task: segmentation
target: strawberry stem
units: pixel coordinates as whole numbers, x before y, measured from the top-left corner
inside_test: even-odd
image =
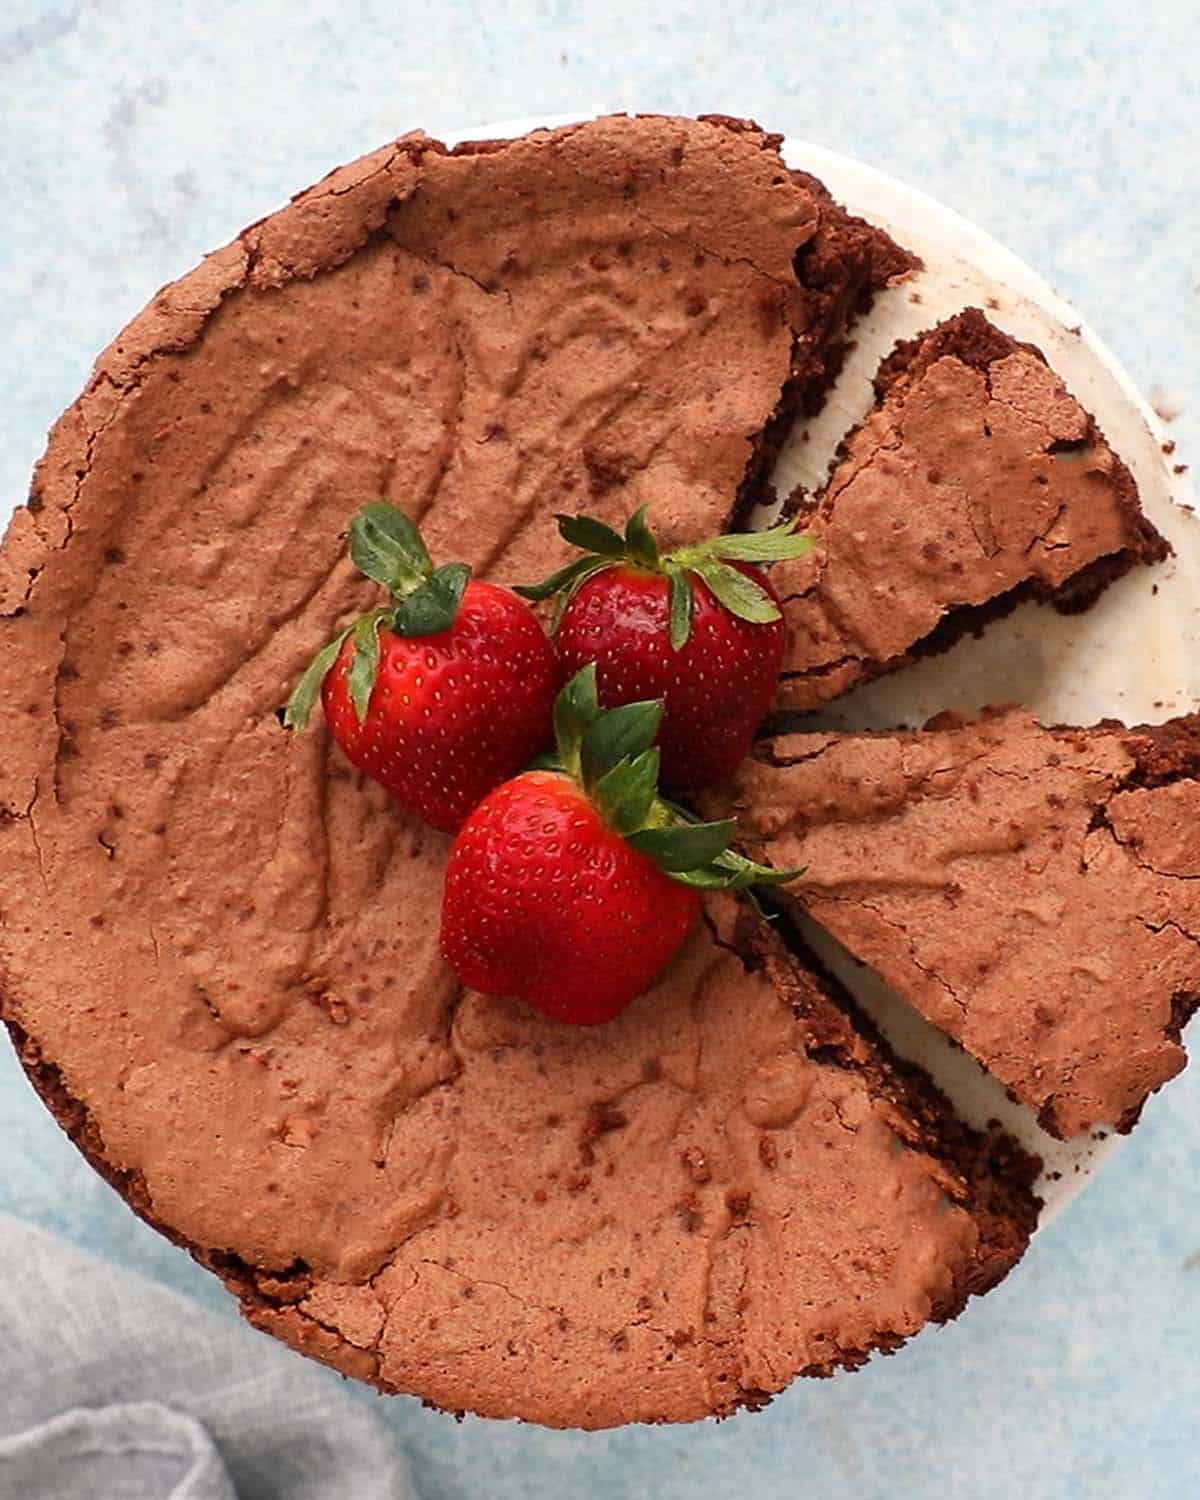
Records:
[[[463,563],[451,563],[435,568],[417,528],[400,510],[384,501],[366,504],[354,515],[349,528],[349,556],[360,572],[387,590],[393,604],[370,611],[344,629],[315,656],[289,698],[282,721],[287,729],[304,730],[326,675],[335,664],[347,635],[353,635],[353,648],[346,685],[360,725],[366,717],[378,669],[380,653],[378,634],[381,625],[403,637],[420,637],[439,633],[452,627],[471,572]]]
[[[600,570],[621,564],[665,575],[669,586],[669,637],[672,650],[680,651],[690,637],[693,602],[692,576],[702,579],[723,607],[738,618],[755,624],[776,621],[781,613],[767,590],[754,577],[731,565],[735,562],[762,564],[805,555],[813,546],[811,537],[795,532],[795,517],[762,532],[721,535],[662,555],[646,519],[648,506],[642,505],[627,519],[624,537],[594,517],[560,515],[556,517],[561,537],[585,554],[536,584],[515,587],[517,593],[534,602],[556,596],[554,630],[571,598],[585,580]]]

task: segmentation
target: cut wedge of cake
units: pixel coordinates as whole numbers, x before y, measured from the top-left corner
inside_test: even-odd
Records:
[[[1170,548],[1141,513],[1134,478],[1036,348],[1003,334],[974,308],[899,346],[879,367],[875,409],[843,443],[826,484],[807,511],[804,524],[819,544],[810,556],[778,566],[771,576],[784,601],[789,634],[777,704],[781,710],[809,710],[924,653],[938,650],[1029,598],[1050,601],[1063,611],[1082,610],[1133,564],[1163,560]]]
[[[664,978],[612,1024],[589,1030],[550,1022],[512,1002],[462,995],[443,1038],[421,1047],[409,1029],[396,1036],[387,991],[353,996],[341,1025],[314,1007],[258,1042],[196,1048],[190,1061],[165,1048],[159,1072],[184,1080],[197,1097],[168,1105],[152,1078],[129,1077],[133,1119],[155,1101],[159,1147],[145,1169],[127,1168],[123,1137],[105,1138],[97,1122],[113,1113],[96,1068],[80,1089],[98,1099],[94,1115],[31,1038],[21,1052],[34,1084],[75,1140],[143,1215],[171,1233],[225,1280],[253,1324],[346,1373],[445,1407],[569,1427],[683,1421],[761,1405],[797,1375],[826,1375],[895,1348],[930,1320],[944,1321],[1000,1279],[1021,1255],[1036,1221],[1035,1162],[1001,1134],[982,1135],[961,1124],[921,1071],[899,1064],[808,964],[786,952],[769,926],[727,897],[710,899],[703,923]],[[406,1083],[420,1057],[443,1052],[422,1086]],[[167,1193],[159,1185],[169,1162],[177,1175]]]
[[[805,867],[803,877],[783,889],[793,902],[990,1071],[1058,1137],[1069,1138],[1100,1124],[1129,1130],[1149,1094],[1185,1066],[1181,1029],[1200,999],[1200,717],[1129,730],[1109,723],[1088,729],[1042,728],[1023,710],[1008,709],[969,722],[948,716],[915,733],[791,734],[760,742],[722,807],[738,809],[749,844],[778,867]]]

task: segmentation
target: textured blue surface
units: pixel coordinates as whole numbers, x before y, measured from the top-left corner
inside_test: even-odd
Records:
[[[1141,384],[1187,404],[1174,426],[1183,459],[1200,453],[1200,197],[1194,182],[1200,103],[1196,0],[1011,0],[1001,7],[946,0],[731,6],[714,0],[586,6],[578,0],[448,1],[439,8],[310,0],[208,0],[207,4],[0,0],[0,383],[6,413],[0,459],[0,517],[21,498],[47,426],[83,384],[92,356],[157,287],[328,168],[416,125],[435,132],[520,115],[625,107],[752,114],[771,127],[849,152],[919,185],[992,231],[1077,303]],[[401,1432],[426,1497],[701,1496],[1002,1497],[1108,1496],[1171,1500],[1200,1495],[1200,1365],[1200,1070],[1156,1098],[1130,1144],[1004,1285],[955,1324],[850,1378],[795,1387],[763,1414],[703,1428],[582,1435],[451,1419],[365,1394]],[[0,1204],[224,1309],[225,1298],[186,1258],[141,1226],[73,1154],[4,1052],[0,1057]]]

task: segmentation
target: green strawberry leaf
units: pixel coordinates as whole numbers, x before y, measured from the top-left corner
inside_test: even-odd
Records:
[[[349,552],[354,565],[368,577],[399,597],[415,588],[431,573],[431,560],[418,530],[403,512],[385,502],[373,502],[362,507],[351,521]]]
[[[579,559],[553,574],[539,584],[523,586],[514,586],[514,592],[531,601],[537,602],[558,594],[551,620],[551,634],[556,631],[564,610],[578,588],[586,578],[612,565],[612,559],[590,555]]]
[[[584,786],[590,792],[596,783],[622,759],[639,755],[652,745],[661,723],[663,704],[661,700],[649,700],[622,705],[602,713],[585,730],[580,747],[580,762]]]
[[[727,847],[735,826],[733,819],[710,823],[692,823],[643,829],[630,835],[628,841],[632,846],[655,861],[664,871],[673,875],[683,872],[693,872],[715,860]]]
[[[359,619],[353,629],[353,651],[346,679],[347,690],[359,724],[365,720],[376,678],[380,653],[378,637],[378,628],[384,611],[373,611]]]
[[[628,520],[624,538],[606,523],[584,515],[571,516],[561,514],[556,517],[560,536],[586,554],[534,584],[516,586],[515,592],[532,601],[540,601],[555,595],[562,595],[555,618],[555,624],[567,602],[583,580],[600,569],[625,560],[656,571],[660,569],[661,563],[657,546],[645,520],[646,506],[641,506]]]
[[[811,551],[814,542],[809,535],[795,533],[795,518],[764,531],[719,536],[697,548],[716,558],[757,563],[765,563],[799,557]]]
[[[751,861],[728,848],[714,859],[701,866],[683,871],[667,871],[671,878],[683,884],[706,890],[750,890],[754,885],[787,883],[803,874],[803,868],[780,871]]]
[[[678,869],[662,866],[673,880],[701,889],[749,891],[755,884],[781,884],[793,880],[803,873],[802,869],[781,870],[755,863],[727,845],[710,858],[696,861],[693,867]],[[701,828],[728,828],[730,837],[736,827],[732,821],[722,824],[700,824],[693,813],[683,805],[666,798],[659,798],[655,818],[658,832],[667,820],[673,820],[666,830]]]
[[[652,570],[657,570],[660,562],[659,550],[645,519],[648,506],[642,505],[636,509],[627,521],[623,550],[633,562]]]
[[[594,663],[588,663],[569,679],[557,696],[553,711],[555,737],[560,763],[566,769],[578,772],[581,741],[586,731],[600,714],[596,682],[596,668]]]
[[[436,634],[449,629],[454,622],[470,573],[468,565],[452,562],[430,573],[415,589],[404,597],[395,611],[393,627],[397,634],[409,638]]]
[[[687,886],[702,890],[724,890],[732,888],[727,873],[718,868],[713,861],[695,868],[677,871],[671,870],[664,870],[670,879]]]
[[[692,586],[685,573],[678,568],[669,565],[667,571],[669,595],[669,639],[672,650],[677,652],[682,649],[690,636],[693,602]]]
[[[723,561],[701,558],[691,565],[691,570],[700,576],[720,603],[736,617],[751,623],[767,623],[780,619],[779,608],[764,588],[740,570]]]
[[[740,888],[754,884],[779,885],[790,883],[802,875],[805,867],[782,869],[764,865],[751,860],[729,847],[713,863],[714,867],[726,875],[725,889]]]
[[[627,543],[618,533],[606,524],[594,518],[582,515],[572,516],[558,514],[556,518],[560,535],[569,543],[583,551],[615,559],[623,558],[626,554]]]
[[[655,801],[659,767],[659,750],[652,746],[636,756],[624,758],[598,780],[592,790],[592,798],[607,823],[619,834],[626,836],[642,827]]]
[[[349,626],[342,630],[315,655],[289,697],[284,711],[283,724],[288,730],[301,731],[305,729],[324,679],[336,660],[347,636],[355,626]]]
[[[576,559],[571,563],[552,573],[538,583],[528,585],[516,584],[512,586],[515,593],[531,602],[539,602],[552,596],[573,583],[584,574],[596,566],[596,559],[589,556]]]

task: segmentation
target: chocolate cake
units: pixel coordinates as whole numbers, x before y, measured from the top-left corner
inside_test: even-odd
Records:
[[[1042,728],[1023,710],[1008,708],[975,722],[946,717],[915,733],[791,734],[762,742],[738,774],[733,798],[751,843],[777,867],[806,867],[786,895],[1035,1110],[1046,1130],[1066,1139],[1101,1123],[1128,1131],[1149,1094],[1185,1066],[1180,1030],[1200,1000],[1200,853],[1194,833],[1200,814],[1200,716],[1132,730],[1106,723],[1090,729]]]
[[[1032,1165],[1010,1145],[966,1132],[920,1076],[893,1065],[807,966],[719,905],[659,986],[613,1025],[588,1034],[458,990],[436,951],[444,839],[413,823],[332,754],[325,734],[286,735],[275,714],[314,648],[366,601],[338,535],[363,498],[389,498],[419,520],[433,552],[508,581],[540,575],[559,560],[551,511],[578,505],[615,519],[650,499],[662,534],[699,539],[753,497],[788,414],[817,400],[842,355],[849,317],[912,259],[780,162],[776,140],[733,120],[616,119],[453,151],[412,136],[334,174],[160,294],[101,357],[83,396],[63,415],[0,553],[0,1004],[31,1078],[78,1144],[139,1212],[225,1278],[253,1322],[348,1373],[447,1407],[585,1426],[719,1414],[895,1343],[999,1278],[1020,1253],[1033,1224]]]
[[[1004,334],[973,308],[916,338],[899,344],[877,372],[875,408],[844,442],[826,485],[807,510],[805,524],[820,543],[810,556],[777,567],[772,578],[785,600],[789,634],[778,704],[783,709],[808,710],[925,652],[940,649],[1028,598],[1047,600],[1063,611],[1081,611],[1134,563],[1160,561],[1170,548],[1141,513],[1133,477],[1105,441],[1094,420],[1065,389],[1038,349]]]

